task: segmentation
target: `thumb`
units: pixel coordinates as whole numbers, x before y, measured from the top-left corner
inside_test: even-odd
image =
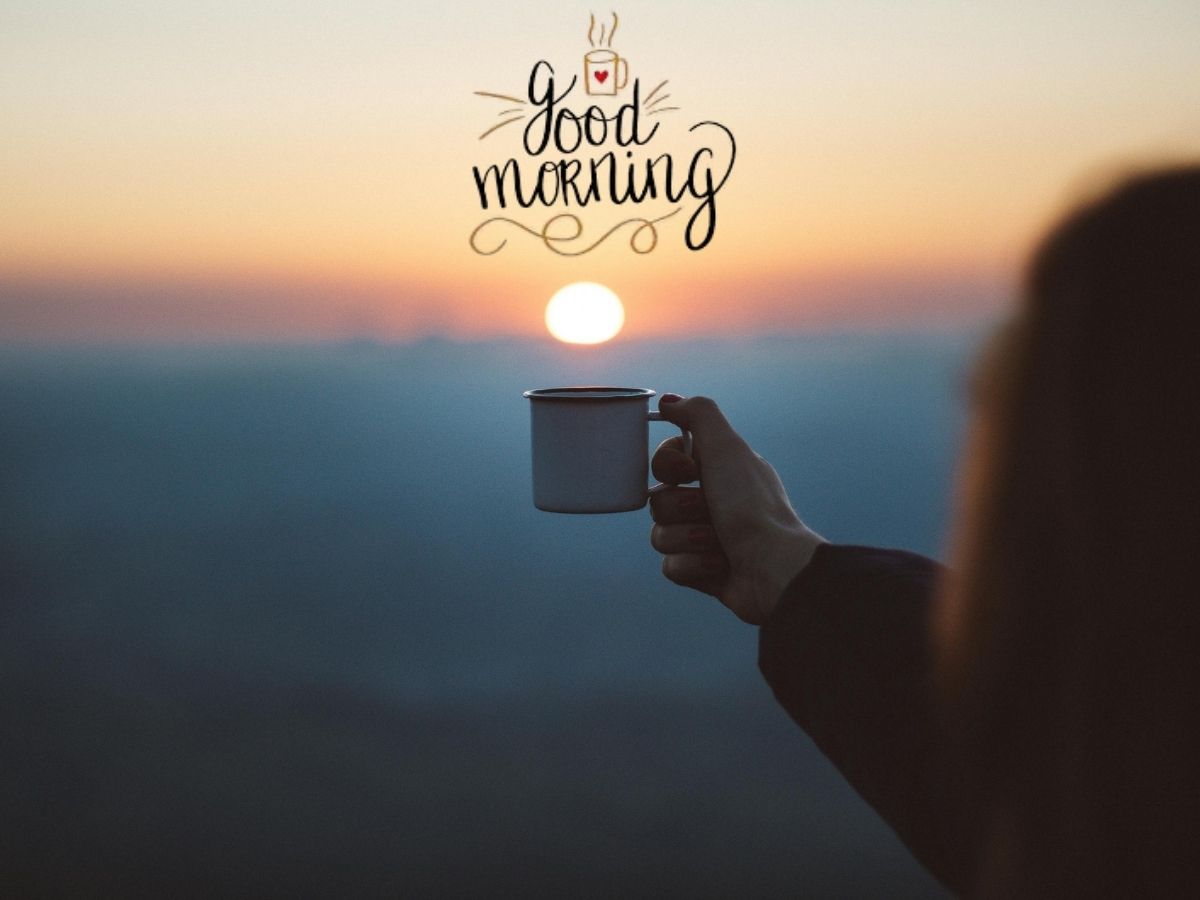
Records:
[[[710,398],[702,396],[683,398],[678,395],[667,393],[660,399],[659,410],[664,419],[692,433],[694,446],[700,454],[716,452],[742,445],[743,441],[729,423],[717,404]]]

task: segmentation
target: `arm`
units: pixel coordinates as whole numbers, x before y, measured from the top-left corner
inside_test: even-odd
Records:
[[[927,620],[939,567],[925,558],[899,551],[829,545],[796,515],[774,470],[741,439],[710,399],[663,396],[660,408],[665,418],[693,431],[693,455],[684,456],[678,437],[665,441],[654,455],[653,472],[664,483],[651,494],[652,545],[664,554],[663,573],[672,581],[713,595],[745,621],[760,625],[760,667],[780,703],[927,867],[951,887],[964,888],[970,860],[962,829],[951,826],[934,762],[935,733]],[[682,487],[698,479],[700,488]]]
[[[926,558],[901,551],[825,544],[818,548],[812,560],[788,586],[759,634],[759,667],[779,702],[862,796],[893,829],[923,864],[948,886],[960,891],[969,886],[971,853],[964,829],[947,826],[951,820],[946,785],[938,777],[928,618],[941,567]]]

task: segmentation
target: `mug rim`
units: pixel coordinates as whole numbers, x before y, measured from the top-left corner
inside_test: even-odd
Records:
[[[645,399],[655,396],[657,392],[651,389],[605,386],[569,386],[563,387],[532,389],[525,391],[522,396],[531,400],[551,401],[600,402],[620,402]],[[618,395],[600,396],[575,396],[598,392],[622,392]]]

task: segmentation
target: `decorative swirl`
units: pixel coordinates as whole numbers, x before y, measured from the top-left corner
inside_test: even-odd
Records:
[[[488,256],[496,254],[507,245],[507,238],[490,250],[479,249],[477,238],[481,230],[494,222],[502,222],[512,225],[541,240],[546,248],[558,255],[570,257],[583,255],[596,248],[616,231],[629,224],[640,223],[631,234],[629,244],[632,251],[640,255],[650,253],[657,247],[658,239],[657,224],[677,214],[683,207],[677,207],[671,211],[655,219],[632,217],[614,225],[587,247],[577,250],[562,249],[554,245],[571,243],[581,237],[583,230],[582,220],[573,213],[560,213],[547,220],[540,230],[535,230],[513,219],[505,217],[492,217],[479,224],[472,232],[469,239],[470,246],[478,254]],[[556,235],[551,233],[557,223],[564,220],[570,223],[572,233],[561,233]],[[648,230],[649,236],[649,246],[639,247],[638,238]]]

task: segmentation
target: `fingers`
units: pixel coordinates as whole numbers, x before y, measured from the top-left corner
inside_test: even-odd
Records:
[[[677,553],[664,556],[662,564],[662,571],[665,577],[677,584],[699,590],[716,596],[729,572],[728,562],[718,550],[705,553]]]
[[[655,478],[664,483],[674,485],[683,484],[695,481],[699,478],[699,467],[694,459],[683,452],[682,438],[677,436],[663,441],[656,450],[651,461],[651,469]]]
[[[710,524],[655,524],[651,530],[650,542],[654,549],[663,554],[694,553],[704,553],[720,549],[720,545],[714,530]]]
[[[709,524],[684,522],[672,524],[656,524],[652,527],[650,539],[653,547],[663,554],[662,571],[667,578],[675,583],[717,596],[729,573],[729,563],[721,549],[714,529]],[[699,491],[689,490],[688,494],[699,497]]]
[[[668,449],[679,451],[683,451],[683,443],[681,435],[676,435],[661,442],[656,449],[656,452]]]
[[[710,522],[710,515],[702,489],[661,485],[651,490],[649,500],[651,516],[654,521],[663,524],[695,522]]]
[[[692,432],[696,449],[700,452],[717,451],[743,443],[716,403],[708,397],[699,396],[667,402],[669,395],[665,395],[659,405],[659,410],[664,419]]]

